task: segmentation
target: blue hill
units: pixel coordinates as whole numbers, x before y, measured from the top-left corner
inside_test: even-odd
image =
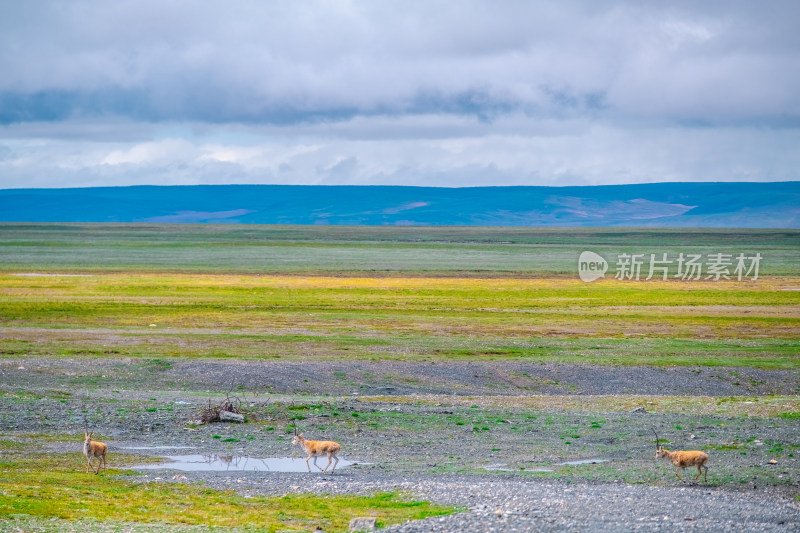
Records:
[[[35,222],[121,222],[387,225],[590,226],[800,228],[800,182],[750,183],[666,183],[601,186],[547,187],[477,187],[453,188],[386,186],[209,185],[187,186],[145,186],[49,189],[0,189],[0,221]]]

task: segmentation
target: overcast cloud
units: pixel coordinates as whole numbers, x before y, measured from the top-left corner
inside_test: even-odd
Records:
[[[0,188],[160,184],[240,183],[466,185],[558,185],[684,181],[777,181],[798,179],[800,135],[800,5],[797,1],[573,2],[234,1],[219,2],[126,0],[30,1],[0,3]]]

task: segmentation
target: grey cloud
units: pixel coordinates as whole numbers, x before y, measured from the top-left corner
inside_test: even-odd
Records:
[[[154,143],[153,150],[135,148],[127,152],[125,142],[106,147],[93,142],[89,150],[82,141],[55,141],[9,144],[12,153],[0,161],[0,188],[161,184],[166,185],[243,183],[308,184],[387,184],[455,186],[482,185],[573,185],[678,181],[773,181],[796,180],[800,156],[795,148],[800,142],[798,130],[725,129],[614,130],[589,128],[558,136],[522,137],[518,135],[436,139],[334,140],[298,151],[284,139],[267,141],[251,150],[265,155],[254,160],[234,157],[228,162],[208,158],[211,149],[185,141],[181,145]],[[122,153],[121,163],[111,164],[102,162],[111,150]],[[280,155],[293,149],[295,154]]]
[[[561,115],[568,111],[606,122],[629,121],[727,124],[746,121],[779,122],[800,116],[800,70],[797,33],[789,21],[800,19],[800,6],[793,2],[775,2],[768,8],[744,2],[607,3],[485,2],[394,2],[312,3],[243,1],[220,3],[133,1],[87,1],[6,3],[1,9],[3,32],[0,65],[5,75],[0,83],[1,122],[66,120],[76,116],[120,116],[149,121],[192,121],[282,124],[347,121],[357,116],[440,113],[465,114],[488,120],[505,113],[524,112],[535,118]]]
[[[765,5],[747,1],[601,2],[376,1],[314,2],[239,0],[208,2],[141,0],[35,0],[0,3],[0,140],[0,187],[216,183],[313,183],[459,185],[553,185],[695,180],[797,180],[800,134],[800,3],[779,0]]]

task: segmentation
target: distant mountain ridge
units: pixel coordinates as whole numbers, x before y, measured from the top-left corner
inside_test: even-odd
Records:
[[[399,186],[244,185],[143,186],[43,189],[0,189],[0,222],[112,222],[391,225],[590,226],[800,228],[800,181],[762,183],[699,182],[593,186],[547,187],[533,186],[448,188]]]

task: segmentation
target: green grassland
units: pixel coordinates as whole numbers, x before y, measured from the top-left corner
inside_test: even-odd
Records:
[[[158,525],[205,525],[265,532],[286,531],[306,531],[320,525],[326,531],[347,531],[350,518],[357,516],[376,516],[380,526],[411,520],[451,513],[454,509],[406,499],[397,493],[381,493],[371,496],[334,496],[293,494],[282,497],[243,496],[230,491],[219,491],[196,485],[176,483],[141,483],[115,477],[120,474],[136,474],[128,470],[109,469],[98,476],[87,474],[79,467],[83,459],[80,454],[38,454],[10,453],[0,458],[0,517],[24,518],[41,517],[75,520],[89,519],[122,526],[128,523],[154,523]],[[141,464],[141,457],[114,454],[117,464]]]
[[[369,277],[155,273],[124,272],[74,276],[24,276],[0,273],[0,327],[6,328],[0,346],[4,356],[169,357],[317,358],[386,359],[476,358],[487,359],[521,358],[604,364],[751,366],[765,368],[798,368],[800,332],[799,280],[792,277],[771,277],[752,282],[627,282],[608,280],[588,284],[572,279]]]
[[[1,223],[0,228],[0,269],[8,271],[37,271],[44,269],[87,272],[117,270],[260,273],[337,273],[469,275],[575,275],[578,256],[584,250],[595,251],[610,260],[622,253],[669,254],[671,258],[679,253],[761,253],[764,258],[760,273],[765,276],[800,275],[800,230],[584,228],[423,227],[216,225],[171,224],[57,224]]]
[[[19,437],[41,429],[40,405],[58,404],[77,421],[85,410],[83,393],[102,399],[119,426],[164,416],[179,433],[198,413],[159,403],[161,382],[150,378],[189,358],[306,361],[524,361],[603,365],[721,367],[800,370],[800,230],[672,230],[609,228],[432,228],[113,224],[0,224],[0,361],[17,377],[32,367],[24,359],[110,361],[105,370],[74,376],[41,364],[30,382],[0,382],[0,413],[8,423],[25,417],[27,428],[0,443],[0,517],[30,528],[50,525],[37,520],[90,521],[132,530],[148,522],[157,528],[232,528],[258,522],[264,531],[322,528],[341,532],[351,516],[377,514],[384,525],[453,511],[397,495],[252,497],[208,489],[198,484],[138,482],[125,468],[133,459],[115,455],[114,468],[99,477],[84,474],[79,454],[26,453]],[[481,460],[505,462],[515,475],[549,479],[660,485],[675,483],[668,465],[653,466],[650,437],[630,410],[644,406],[651,420],[673,436],[696,432],[721,460],[715,468],[712,486],[743,486],[756,477],[769,485],[797,485],[797,443],[782,435],[797,434],[798,396],[733,397],[632,395],[572,396],[567,388],[558,396],[474,396],[464,395],[364,396],[344,402],[309,388],[288,411],[297,423],[348,441],[354,453],[380,454],[383,435],[390,434],[410,446],[397,472],[490,474],[450,450],[452,441],[467,439],[482,452]],[[761,253],[764,258],[758,281],[578,281],[577,257],[585,249],[610,257],[620,253]],[[244,445],[254,436],[272,451],[287,449],[284,411],[271,413],[275,401],[254,408],[243,434],[216,435]],[[560,465],[551,472],[531,471],[568,458],[607,455],[616,461],[597,465]],[[117,382],[153,392],[151,400],[125,399],[124,390],[107,390],[111,379],[136,374]],[[191,438],[215,442],[214,427],[191,427]],[[220,391],[191,390],[181,393],[201,405]],[[788,473],[769,470],[766,461],[775,456]],[[757,445],[753,439],[774,429],[777,435]],[[44,443],[64,438],[62,434],[37,437]],[[431,431],[447,438],[431,443]],[[113,508],[95,503],[113,500]]]
[[[115,343],[99,342],[95,333],[62,341],[51,331],[32,338],[16,333],[6,333],[1,349],[5,354],[36,353],[43,355],[125,355],[199,357],[326,357],[376,358],[465,357],[525,357],[614,364],[731,364],[787,368],[796,364],[800,275],[800,232],[792,230],[754,230],[574,228],[332,227],[134,224],[5,224],[0,224],[0,326],[118,330]],[[616,282],[610,279],[588,284],[576,280],[577,256],[587,248],[610,257],[622,253],[761,253],[764,258],[758,281]],[[91,277],[42,277],[19,274],[80,273]],[[648,339],[659,339],[658,350]]]

